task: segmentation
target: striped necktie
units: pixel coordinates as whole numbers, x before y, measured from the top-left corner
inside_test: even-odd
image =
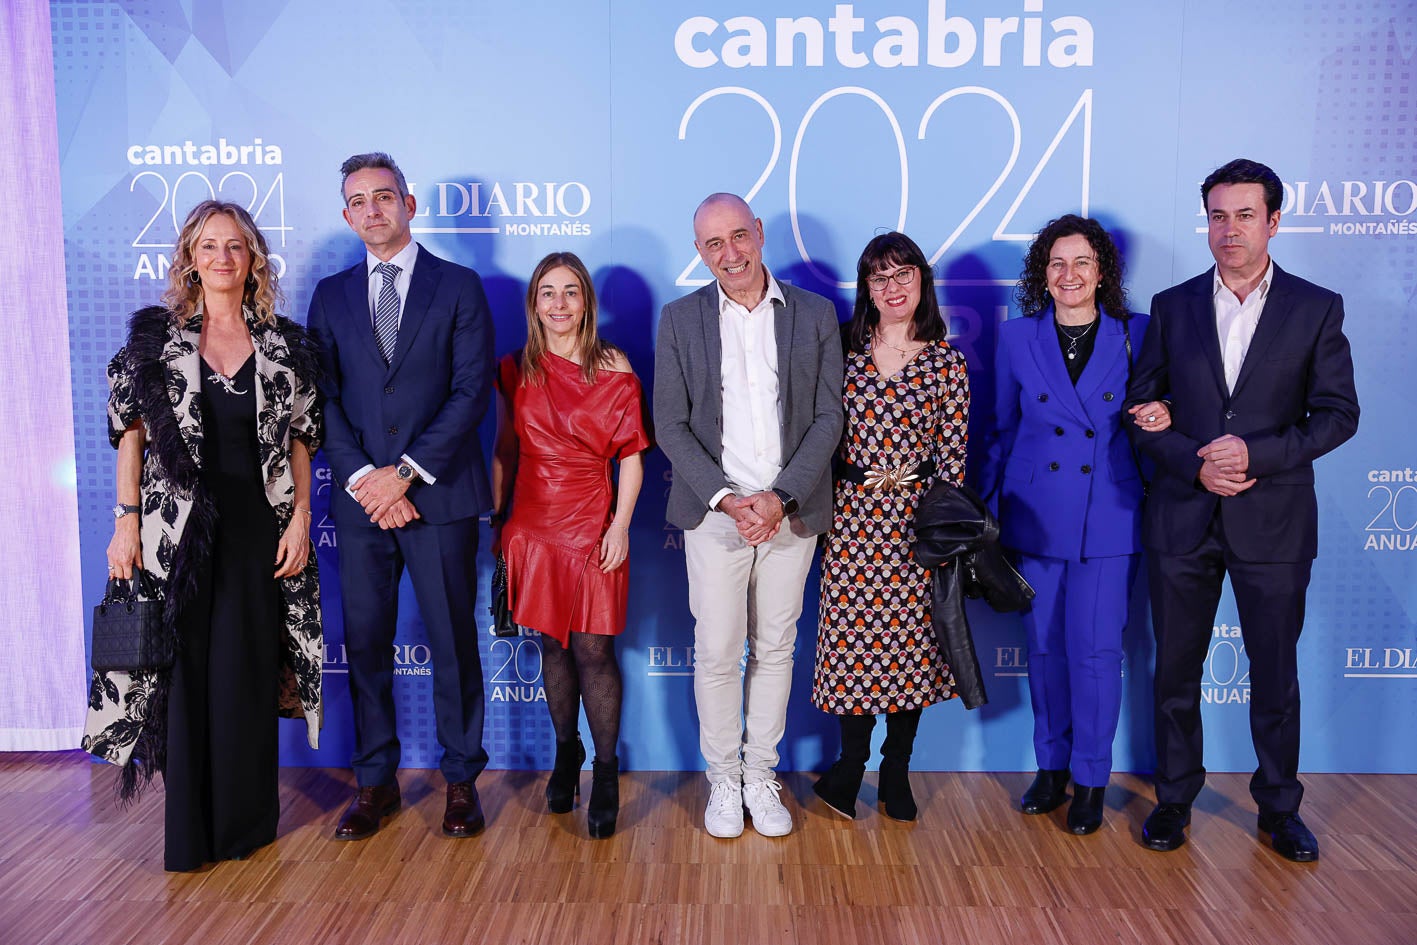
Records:
[[[401,267],[390,263],[381,262],[374,267],[374,272],[383,276],[383,282],[376,305],[374,319],[374,327],[379,347],[386,363],[391,361],[395,349],[399,324],[400,301],[395,285],[397,277],[402,272]]]

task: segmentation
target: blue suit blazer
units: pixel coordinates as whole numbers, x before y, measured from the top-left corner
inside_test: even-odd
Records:
[[[1122,320],[1103,315],[1098,325],[1094,349],[1076,387],[1071,383],[1056,333],[1052,306],[1038,316],[1012,319],[1000,325],[995,368],[996,426],[984,467],[983,483],[986,493],[998,488],[1001,540],[1007,547],[1029,554],[1069,560],[1136,553],[1140,548],[1140,522],[1143,482],[1124,426],[1131,420],[1122,412],[1129,372],[1126,344],[1128,332],[1134,355],[1139,350],[1150,319],[1134,314],[1125,330]]]
[[[1226,544],[1241,561],[1294,562],[1316,557],[1318,530],[1313,461],[1348,440],[1357,430],[1359,414],[1350,345],[1343,331],[1344,311],[1342,296],[1285,272],[1275,264],[1271,287],[1232,393],[1225,384],[1213,299],[1214,269],[1155,295],[1152,304],[1154,330],[1140,350],[1128,400],[1135,403],[1168,396],[1172,399],[1172,427],[1159,433],[1132,432],[1140,448],[1155,459],[1157,472],[1147,508],[1144,532],[1147,547],[1169,554],[1185,554],[1198,547],[1219,507]],[[1195,451],[1225,433],[1245,440],[1255,485],[1239,495],[1222,499],[1201,487],[1197,477],[1203,463]]]
[[[335,477],[331,505],[337,524],[376,527],[343,487],[352,474],[365,465],[388,466],[406,454],[437,480],[413,485],[408,496],[428,524],[442,524],[478,515],[491,508],[491,495],[477,428],[489,405],[493,370],[493,327],[480,277],[471,269],[440,259],[419,246],[393,358],[385,365],[374,334],[368,298],[368,271],[363,257],[356,266],[322,280],[314,291],[307,324],[322,348],[326,421],[325,455]]]

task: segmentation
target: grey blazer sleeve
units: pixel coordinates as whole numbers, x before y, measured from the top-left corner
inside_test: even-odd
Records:
[[[694,431],[695,394],[707,370],[704,360],[707,356],[690,325],[697,303],[696,295],[667,305],[662,310],[657,335],[654,377],[653,406],[657,442],[672,464],[674,477],[669,510],[669,519],[681,527],[694,527],[708,510],[708,502],[715,494],[729,485],[720,465],[719,452],[711,452]],[[684,523],[689,498],[681,493],[685,487],[697,498],[700,508],[689,524]],[[699,404],[699,410],[717,414],[713,403]]]

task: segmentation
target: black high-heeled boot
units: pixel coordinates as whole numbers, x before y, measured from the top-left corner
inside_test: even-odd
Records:
[[[574,808],[575,799],[579,794],[579,776],[587,754],[578,734],[573,740],[557,741],[554,765],[546,786],[546,800],[549,811],[553,813],[568,813]]]
[[[841,756],[813,786],[814,792],[835,812],[850,819],[856,818],[856,802],[870,751],[871,734],[875,724],[875,715],[843,715],[838,717],[842,741]]]
[[[1067,790],[1071,776],[1069,769],[1039,769],[1032,783],[1022,796],[1020,804],[1023,813],[1032,815],[1049,813],[1061,805],[1067,798]]]
[[[918,810],[909,779],[909,764],[922,710],[912,709],[887,714],[887,736],[882,745],[882,761],[879,772],[878,797],[886,815],[895,820],[908,822],[916,820]]]
[[[1102,826],[1106,785],[1099,787],[1088,787],[1075,784],[1072,802],[1067,813],[1067,827],[1074,835],[1088,835],[1098,830]]]
[[[587,812],[587,823],[589,835],[594,839],[610,838],[615,832],[619,807],[618,778],[619,774],[618,757],[614,757],[606,763],[596,759],[592,761],[593,771],[591,792]]]

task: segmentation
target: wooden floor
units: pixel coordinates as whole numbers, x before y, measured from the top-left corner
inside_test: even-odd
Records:
[[[624,776],[619,833],[605,842],[586,838],[583,807],[561,817],[543,814],[543,775],[490,771],[478,782],[490,825],[482,837],[452,842],[438,833],[444,791],[437,772],[403,772],[405,808],[378,835],[360,843],[335,843],[329,833],[352,790],[349,771],[283,768],[280,838],[244,862],[226,862],[191,875],[162,872],[162,791],[123,811],[113,799],[116,770],[72,754],[0,754],[0,945],[245,945],[277,943],[452,945],[456,943],[811,943],[960,943],[964,945],[1059,943],[1411,945],[1417,941],[1417,776],[1307,775],[1306,819],[1322,843],[1320,864],[1292,865],[1257,841],[1246,775],[1214,775],[1196,808],[1190,844],[1173,854],[1150,853],[1135,842],[1151,796],[1140,778],[1114,777],[1103,831],[1081,839],[1065,833],[1058,815],[1026,818],[1014,808],[1027,774],[914,774],[921,815],[913,826],[889,821],[875,809],[874,774],[862,791],[862,816],[853,823],[829,813],[812,794],[810,774],[785,775],[784,797],[797,821],[790,837],[714,840],[700,826],[707,785],[699,774],[645,772]]]

